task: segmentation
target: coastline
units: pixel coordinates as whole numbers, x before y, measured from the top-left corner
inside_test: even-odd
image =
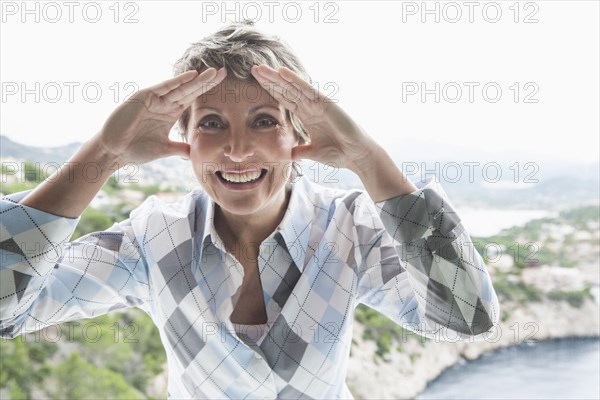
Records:
[[[457,342],[425,339],[417,335],[391,334],[393,322],[384,323],[378,318],[376,328],[368,327],[355,320],[352,345],[346,382],[355,399],[413,399],[446,369],[458,363],[474,360],[486,353],[532,341],[573,338],[600,338],[600,280],[598,260],[600,256],[600,226],[597,218],[597,206],[577,208],[559,213],[558,217],[533,220],[521,226],[503,230],[493,236],[474,239],[480,243],[493,243],[499,248],[498,255],[485,251],[485,247],[477,250],[491,258],[485,262],[500,300],[500,320],[496,328],[496,336],[492,333],[480,341]]]
[[[460,362],[475,360],[484,354],[503,348],[514,346],[529,340],[539,341],[566,338],[600,337],[600,320],[599,305],[591,299],[586,299],[580,307],[574,307],[563,301],[546,300],[538,303],[521,304],[512,302],[502,302],[502,308],[507,312],[505,320],[499,323],[498,335],[479,342],[445,342],[428,340],[412,335],[394,344],[384,360],[374,357],[377,347],[373,341],[363,339],[364,326],[355,321],[353,337],[355,341],[352,348],[346,381],[355,399],[413,399],[426,388],[427,384],[435,379],[446,369]],[[402,351],[396,351],[396,344],[401,344]]]

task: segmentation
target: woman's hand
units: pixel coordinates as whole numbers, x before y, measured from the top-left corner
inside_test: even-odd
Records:
[[[278,101],[300,118],[310,137],[310,144],[296,146],[292,150],[294,159],[308,158],[318,162],[350,169],[358,175],[372,200],[377,202],[413,192],[418,189],[406,177],[384,149],[380,146],[341,109],[337,104],[314,88],[307,82],[289,69],[284,67],[277,71],[264,64],[252,67],[252,73],[260,84]]]
[[[284,67],[277,71],[264,64],[252,67],[252,73],[257,80],[268,92],[286,108],[299,117],[308,133],[311,143],[294,147],[292,155],[294,159],[306,158],[325,164],[332,164],[338,167],[348,168],[357,172],[368,165],[378,145],[333,101],[324,95],[295,73],[289,69]]]
[[[108,118],[100,132],[94,139],[103,151],[120,166],[126,163],[145,163],[163,157],[177,155],[188,158],[190,149],[187,143],[173,141],[168,138],[170,130],[186,109],[192,104],[195,99],[220,83],[227,75],[226,69],[222,68],[218,71],[214,68],[210,68],[200,74],[196,71],[188,71],[173,78],[139,91],[134,94],[114,111]]]
[[[69,161],[22,199],[21,204],[56,215],[72,218],[78,217],[87,207],[114,171],[127,163],[144,163],[158,158],[174,155],[189,157],[189,144],[169,140],[169,131],[187,107],[191,105],[195,99],[221,82],[227,74],[223,68],[217,72],[213,67],[199,75],[197,71],[189,71],[156,85],[137,92],[110,115],[100,132],[82,145]],[[98,174],[91,179],[87,170],[91,165]]]

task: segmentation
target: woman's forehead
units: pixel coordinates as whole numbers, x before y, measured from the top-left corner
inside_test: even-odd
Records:
[[[268,92],[274,89],[265,90],[256,80],[250,81],[244,81],[232,78],[227,78],[216,86],[200,96],[196,99],[195,104],[199,106],[205,105],[217,108],[231,106],[239,104],[249,107],[254,107],[260,104],[270,105],[279,108],[279,102]]]

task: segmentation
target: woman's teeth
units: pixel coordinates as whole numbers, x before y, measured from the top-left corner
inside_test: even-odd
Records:
[[[250,171],[241,173],[237,173],[221,172],[221,175],[224,180],[235,183],[245,183],[257,180],[261,175],[261,170],[257,171]]]

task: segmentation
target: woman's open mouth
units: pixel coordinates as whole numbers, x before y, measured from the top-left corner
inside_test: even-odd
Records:
[[[252,189],[259,185],[265,178],[268,172],[267,169],[252,169],[254,170],[238,171],[216,171],[215,174],[220,182],[227,188],[233,190],[247,190]]]

